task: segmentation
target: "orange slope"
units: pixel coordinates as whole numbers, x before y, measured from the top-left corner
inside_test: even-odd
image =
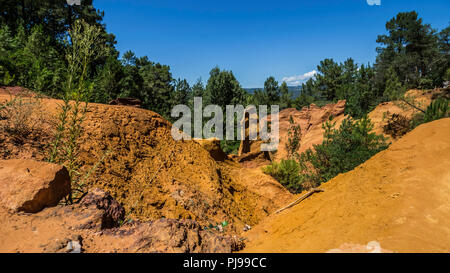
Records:
[[[252,230],[243,235],[249,239],[245,252],[324,252],[348,244],[366,245],[371,241],[379,242],[382,248],[396,252],[450,252],[450,117],[422,125],[406,135],[385,150],[350,172],[340,175],[321,186],[324,192],[316,194],[297,205],[276,215],[272,215]]]

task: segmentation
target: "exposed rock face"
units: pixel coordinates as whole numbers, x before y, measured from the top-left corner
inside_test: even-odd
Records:
[[[98,238],[100,242],[94,247],[111,248],[118,252],[129,252],[133,253],[140,252],[152,253],[156,252],[167,253],[228,253],[242,249],[244,244],[235,237],[227,235],[222,235],[212,231],[203,230],[201,226],[196,222],[192,220],[162,219],[148,222],[137,222],[115,229],[104,231],[100,237]]]
[[[194,139],[194,141],[201,145],[203,149],[204,149],[209,152],[209,153],[214,160],[219,161],[224,161],[229,158],[228,157],[226,153],[221,149],[220,144],[220,140],[216,138],[213,138],[209,139]]]
[[[278,150],[274,157],[268,157],[277,161],[287,158],[286,144],[288,140],[288,131],[291,126],[290,121],[291,117],[295,124],[301,126],[301,135],[300,146],[298,152],[300,153],[308,149],[313,147],[314,144],[320,144],[323,140],[323,132],[322,123],[333,117],[333,121],[335,121],[338,127],[344,118],[345,100],[341,100],[334,104],[329,104],[323,107],[319,107],[313,104],[300,110],[293,108],[283,109],[279,114],[279,141]],[[260,152],[261,140],[254,141],[248,140],[248,133],[246,133],[246,140],[241,140],[240,155],[243,159],[250,158],[245,155],[247,154],[256,154]],[[270,115],[267,118],[269,124],[271,120]],[[263,157],[267,158],[267,155]]]
[[[141,107],[142,102],[138,99],[130,98],[118,98],[109,102],[110,105],[121,105],[128,106]]]
[[[40,162],[32,160],[4,160],[0,162],[0,201],[1,205],[8,209],[15,211],[22,211],[30,213],[36,213],[44,208],[57,205],[59,201],[70,193],[71,187],[69,173],[65,167],[54,164],[44,162]]]
[[[85,207],[94,207],[101,212],[101,222],[100,227],[101,229],[108,228],[112,228],[118,226],[119,222],[124,220],[125,214],[125,209],[114,199],[112,197],[109,193],[97,188],[95,188],[90,190],[88,194],[83,198],[80,204]]]
[[[212,141],[204,146],[192,141],[175,141],[171,134],[172,124],[154,112],[138,108],[90,103],[84,120],[77,159],[80,164],[80,173],[86,174],[96,167],[86,182],[87,188],[100,188],[108,191],[123,206],[131,219],[144,221],[155,220],[162,218],[175,219],[192,219],[203,225],[215,224],[225,221],[229,221],[229,229],[241,231],[245,224],[254,225],[274,210],[284,204],[282,200],[291,198],[290,192],[279,191],[275,183],[273,190],[278,192],[277,198],[270,200],[256,191],[248,191],[248,185],[254,181],[238,180],[227,174],[241,166],[231,160],[222,160],[224,155],[219,148],[218,141]],[[11,139],[8,132],[0,132],[0,159],[34,159],[41,160],[54,129],[49,125],[54,123],[60,110],[57,105],[62,102],[52,99],[43,99],[39,102],[43,109],[36,109],[37,114],[44,113],[43,122],[39,124],[40,131],[45,132],[44,137],[25,140],[24,145],[19,145]],[[0,87],[0,103],[11,99],[10,94],[3,94]]]
[[[12,213],[0,208],[0,238],[0,252],[74,252],[125,252],[129,253],[144,252],[170,252],[174,253],[183,252],[210,253],[238,251],[244,247],[243,243],[236,237],[210,230],[204,230],[200,224],[192,220],[163,219],[146,222],[133,222],[119,227],[124,217],[124,208],[106,192],[98,189],[92,189],[79,204],[47,208],[35,214],[23,214]]]
[[[373,131],[378,134],[382,134],[390,140],[392,141],[396,141],[396,139],[392,138],[384,132],[383,128],[387,123],[389,115],[396,114],[401,115],[409,119],[419,112],[418,110],[400,101],[391,101],[379,104],[376,108],[369,113],[368,116],[374,124],[374,128]],[[448,90],[435,89],[433,90],[410,90],[404,95],[414,101],[417,106],[422,109],[425,110],[432,101],[435,98],[443,95],[448,94]]]

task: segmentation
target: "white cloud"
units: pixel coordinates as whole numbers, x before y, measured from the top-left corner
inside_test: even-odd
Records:
[[[285,82],[286,82],[288,86],[298,86],[305,81],[311,78],[318,73],[316,70],[314,70],[304,74],[295,76],[285,77],[281,80]]]

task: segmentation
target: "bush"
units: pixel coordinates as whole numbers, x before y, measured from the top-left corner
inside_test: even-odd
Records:
[[[424,123],[429,122],[443,118],[448,117],[448,103],[449,105],[448,99],[442,97],[434,101],[428,106],[426,111],[424,115]]]
[[[412,120],[410,125],[411,129],[413,129],[421,124],[429,122],[443,118],[449,117],[449,106],[448,108],[449,101],[448,99],[444,97],[440,97],[434,101],[429,105],[424,113],[419,113],[414,116]]]
[[[349,171],[364,162],[377,153],[389,147],[385,139],[382,135],[378,135],[372,132],[373,126],[369,118],[365,117],[356,121],[350,118],[346,118],[342,123],[339,129],[334,129],[335,123],[327,122],[322,126],[325,130],[323,143],[318,145],[314,145],[314,149],[310,149],[298,156],[300,167],[305,178],[312,186],[317,186],[331,179],[341,173]]]
[[[288,157],[291,158],[295,155],[300,146],[301,134],[301,129],[300,125],[295,125],[295,124],[293,119],[291,115],[289,121],[290,122],[290,126],[288,132],[288,142],[286,143],[286,147],[285,147],[288,152]]]
[[[222,140],[220,141],[221,149],[227,154],[237,154],[240,146],[241,141],[239,140]]]
[[[302,184],[303,179],[300,173],[300,167],[298,163],[292,159],[287,160],[282,160],[280,163],[274,162],[270,165],[262,169],[265,173],[272,176],[291,192],[295,193],[303,191]]]
[[[411,121],[406,117],[402,115],[398,114],[389,114],[388,112],[388,117],[386,125],[383,126],[383,132],[388,135],[389,135],[395,139],[404,135],[410,131],[411,129],[410,123]]]
[[[433,80],[431,79],[425,78],[423,78],[419,80],[419,89],[429,89],[433,88]]]

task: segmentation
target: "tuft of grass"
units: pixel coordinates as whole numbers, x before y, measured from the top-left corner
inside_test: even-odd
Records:
[[[40,106],[40,98],[31,97],[11,96],[10,100],[4,103],[0,104],[0,120],[2,120],[1,127],[0,129],[8,133],[16,143],[20,144],[24,143],[24,140],[37,131],[40,125],[43,121],[37,113]]]

